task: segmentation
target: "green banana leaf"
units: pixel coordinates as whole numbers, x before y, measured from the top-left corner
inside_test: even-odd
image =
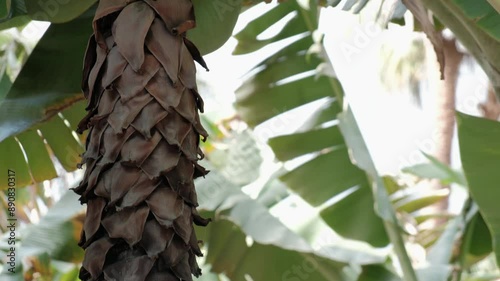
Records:
[[[241,191],[239,186],[234,184],[228,177],[213,169],[210,162],[206,161],[202,164],[213,171],[202,180],[197,180],[196,184],[200,202],[199,209],[204,210],[203,214],[216,220],[206,228],[196,228],[198,238],[204,240],[204,244],[207,248],[206,262],[210,264],[213,272],[224,273],[233,280],[244,280],[245,273],[255,280],[290,280],[297,275],[295,268],[300,268],[313,280],[346,280],[341,272],[347,263],[364,264],[374,264],[383,262],[387,259],[387,255],[368,250],[351,248],[346,245],[330,245],[326,244],[319,250],[314,250],[310,244],[303,238],[289,229],[270,213],[268,209],[260,203],[260,198],[252,199]],[[256,259],[257,255],[266,259]],[[269,259],[278,262],[268,263]],[[249,245],[248,238],[252,241]]]
[[[35,48],[9,91],[0,101],[0,151],[9,161],[2,161],[2,168],[15,170],[17,174],[17,185],[21,186],[53,178],[57,176],[51,156],[55,156],[67,171],[75,170],[77,165],[80,161],[79,156],[83,151],[81,140],[72,133],[84,112],[85,103],[77,101],[84,99],[80,93],[81,65],[83,54],[90,29],[90,18],[83,17],[65,24],[52,24]],[[0,188],[6,188],[5,174],[1,178]],[[66,40],[71,33],[73,40]]]
[[[69,190],[61,198],[40,220],[39,224],[32,224],[22,228],[18,224],[17,238],[15,246],[16,252],[15,251],[17,263],[15,275],[7,271],[8,266],[4,266],[4,270],[0,275],[0,280],[24,280],[23,272],[29,268],[23,268],[22,260],[30,259],[33,263],[30,265],[35,266],[39,263],[45,264],[45,268],[49,267],[50,260],[71,263],[72,267],[83,260],[83,250],[78,247],[77,243],[79,239],[80,232],[83,226],[83,216],[84,206],[77,204],[78,196]],[[5,257],[11,246],[7,242],[6,236],[0,242],[0,249]]]
[[[452,169],[448,166],[442,163],[437,159],[429,154],[423,153],[424,155],[429,161],[428,163],[424,163],[404,168],[402,172],[412,174],[421,178],[432,179],[439,179],[443,184],[447,185],[453,183],[458,184],[465,187],[467,184],[465,177],[461,171],[457,171]]]
[[[500,194],[498,187],[498,182],[500,182],[500,175],[498,171],[500,163],[500,123],[495,121],[471,116],[461,113],[457,113],[458,134],[463,168],[469,185],[469,190],[472,197],[479,207],[480,212],[491,234],[493,245],[493,250],[497,258],[497,264],[500,259],[500,219],[498,215],[500,211],[498,201]]]
[[[8,15],[13,22],[20,17],[23,10],[15,7],[25,7],[24,12],[33,19],[49,20],[53,23],[39,42],[12,86],[4,74],[0,84],[0,152],[12,162],[2,161],[1,167],[16,170],[18,187],[56,177],[53,161],[54,156],[68,172],[75,170],[80,160],[79,155],[83,152],[82,137],[75,137],[73,131],[81,118],[85,115],[83,99],[80,88],[83,57],[91,27],[93,9],[85,12],[96,0],[74,1],[66,1],[62,4],[56,1],[32,1],[14,0],[10,7],[11,11]],[[198,27],[187,36],[200,46],[201,53],[208,53],[220,47],[230,36],[239,14],[241,2],[224,0],[215,2],[194,0],[195,11],[198,16]],[[1,175],[0,189],[7,187],[6,175]],[[39,18],[43,15],[49,18]]]
[[[316,79],[314,72],[322,60],[315,54],[309,54],[308,50],[314,42],[312,33],[316,29],[318,20],[317,7],[312,0],[308,10],[295,1],[288,1],[279,5],[252,21],[235,36],[239,41],[233,53],[243,54],[255,51],[268,44],[292,37],[296,39],[276,52],[264,57],[255,67],[253,73],[236,92],[236,109],[243,120],[253,127],[286,111],[320,99],[325,100],[325,105],[307,121],[299,133],[276,137],[269,140],[269,144],[279,160],[286,161],[312,153],[314,158],[282,176],[281,180],[290,188],[313,206],[321,206],[330,199],[348,190],[355,191],[335,204],[329,203],[322,207],[321,216],[326,223],[341,235],[347,238],[365,241],[375,246],[385,246],[389,242],[381,219],[375,214],[369,181],[365,173],[360,169],[351,163],[346,145],[337,125],[325,125],[337,120],[336,116],[341,110],[342,87],[337,79],[323,76]],[[278,21],[289,14],[293,15],[287,24],[273,37],[260,41],[257,36]],[[305,73],[307,77],[295,79],[292,78]]]
[[[64,24],[53,24],[44,35],[33,51],[7,95],[0,102],[0,141],[23,132],[35,124],[47,120],[70,105],[83,98],[80,92],[82,60],[87,40],[91,31],[90,18],[86,17]]]
[[[8,0],[0,6],[0,30],[12,27],[16,27],[23,26],[31,20],[46,21],[53,23],[65,23],[76,19],[86,12],[92,17],[95,10],[95,4],[98,0],[43,0],[39,1],[25,0]],[[219,0],[215,1],[197,0],[193,0],[193,4],[196,16],[197,28],[188,32],[188,38],[196,44],[202,54],[207,54],[219,48],[228,40],[231,35],[241,10],[242,0]],[[66,39],[72,41],[73,33]]]
[[[498,28],[500,25],[500,13],[486,0],[474,1],[474,2],[463,0],[452,0],[463,12],[468,19],[472,20],[483,30],[500,42],[500,29]]]

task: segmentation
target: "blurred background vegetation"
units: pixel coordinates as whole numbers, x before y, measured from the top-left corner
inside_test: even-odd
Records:
[[[202,146],[207,157],[202,164],[212,171],[207,177],[196,182],[201,211],[215,220],[208,227],[197,229],[198,238],[204,241],[203,275],[199,280],[269,281],[328,280],[362,281],[389,280],[433,281],[458,280],[500,280],[500,273],[496,259],[500,254],[497,240],[500,234],[500,189],[500,126],[497,121],[500,111],[497,98],[500,81],[500,14],[488,1],[379,1],[375,0],[315,1],[291,0],[268,4],[257,1],[194,1],[199,30],[189,35],[205,54],[216,51],[206,57],[211,73],[200,72],[198,82],[208,110],[202,120],[211,136]],[[84,113],[85,105],[80,91],[81,63],[90,29],[94,0],[66,1],[51,7],[8,0],[0,11],[0,96],[0,179],[2,207],[0,219],[3,270],[0,280],[76,280],[84,252],[77,246],[85,211],[70,188],[79,182],[83,172],[76,169],[84,149],[85,135],[76,135],[74,130]],[[392,157],[389,135],[381,136],[385,151],[365,137],[372,126],[382,131],[385,125],[361,121],[376,118],[355,103],[360,100],[367,106],[382,106],[368,102],[378,91],[394,93],[408,97],[423,117],[431,105],[436,117],[429,123],[439,135],[431,138],[432,150],[421,152],[422,160],[391,172],[381,169],[381,163]],[[9,250],[7,169],[16,170],[16,246],[17,265],[15,274],[9,273],[5,258]],[[481,98],[474,105],[476,117],[456,112],[460,81],[477,74],[490,84],[479,88]],[[376,64],[379,88],[351,94],[348,85],[369,83],[368,72],[354,66]],[[341,41],[332,38],[348,29],[354,21],[365,31],[360,36],[356,29]],[[377,49],[369,44],[380,34],[388,34]],[[402,121],[406,131],[397,131],[394,135],[411,134],[413,124]],[[396,108],[391,119],[404,118]],[[442,72],[446,80],[438,80]]]

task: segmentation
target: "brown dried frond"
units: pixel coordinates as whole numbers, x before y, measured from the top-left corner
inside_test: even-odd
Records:
[[[200,136],[206,139],[207,133],[201,125],[198,110],[203,111],[203,102],[196,88],[196,71],[193,58],[206,66],[197,49],[185,36],[185,31],[195,25],[192,3],[188,0],[160,1],[100,0],[93,23],[94,33],[90,38],[84,63],[82,90],[88,101],[88,115],[79,123],[78,131],[90,130],[82,163],[86,165],[85,177],[75,191],[88,206],[80,243],[86,252],[80,274],[81,280],[192,280],[192,274],[198,276],[202,273],[196,262],[196,256],[202,256],[192,224],[206,225],[208,220],[201,218],[195,209],[198,205],[193,179],[204,175],[208,172],[196,162],[204,156],[199,148]]]

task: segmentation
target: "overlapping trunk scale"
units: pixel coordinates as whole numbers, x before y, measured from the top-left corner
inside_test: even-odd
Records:
[[[197,202],[193,179],[204,175],[208,172],[196,162],[204,156],[199,148],[200,136],[206,139],[207,135],[200,122],[198,111],[203,112],[203,102],[197,91],[194,59],[206,67],[196,47],[185,36],[186,31],[195,26],[194,15],[191,0],[100,0],[93,23],[94,33],[90,38],[84,64],[82,89],[88,101],[88,115],[79,123],[78,132],[90,129],[82,162],[86,167],[84,178],[75,191],[81,196],[80,201],[88,206],[80,243],[86,252],[80,274],[81,280],[192,280],[192,275],[198,276],[202,273],[195,260],[201,253],[192,223],[205,226],[209,221],[200,217],[196,210]]]

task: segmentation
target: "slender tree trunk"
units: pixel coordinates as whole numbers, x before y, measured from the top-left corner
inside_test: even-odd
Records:
[[[444,71],[445,79],[439,82],[439,86],[438,94],[436,98],[436,130],[439,132],[437,136],[436,143],[435,157],[442,162],[448,165],[451,165],[451,148],[455,123],[455,108],[456,86],[458,78],[460,65],[464,54],[457,50],[455,39],[443,39],[444,43],[445,65]]]
[[[437,134],[434,155],[439,161],[450,166],[451,162],[452,141],[454,133],[455,123],[455,113],[456,89],[459,72],[459,68],[464,54],[457,49],[455,39],[449,39],[443,38],[445,62],[444,75],[445,79],[438,82],[438,90],[436,100],[436,128]],[[448,208],[448,197],[435,207],[442,212],[446,212]],[[436,188],[449,188],[449,186],[443,186],[437,183],[433,185]],[[439,220],[435,223],[439,224],[445,221]]]
[[[198,110],[203,111],[203,103],[197,91],[194,59],[205,65],[197,49],[185,36],[185,31],[195,26],[191,0],[100,0],[93,23],[94,33],[90,39],[85,59],[82,88],[88,101],[88,114],[79,125],[79,132],[90,129],[83,160],[86,170],[83,180],[75,190],[81,196],[80,201],[87,204],[87,212],[79,245],[86,250],[80,274],[82,280],[160,280],[169,281],[192,280],[192,275],[199,276],[201,271],[196,262],[196,256],[202,256],[192,224],[205,225],[209,222],[200,217],[196,211],[197,199],[192,178],[204,176],[208,172],[196,162],[204,156],[199,148],[200,136],[208,137],[199,120]]]
[[[480,104],[479,103],[479,107],[482,112],[484,117],[491,120],[499,120],[500,116],[500,104],[494,91],[493,87],[490,82],[490,84],[488,90],[487,98],[485,102]]]

